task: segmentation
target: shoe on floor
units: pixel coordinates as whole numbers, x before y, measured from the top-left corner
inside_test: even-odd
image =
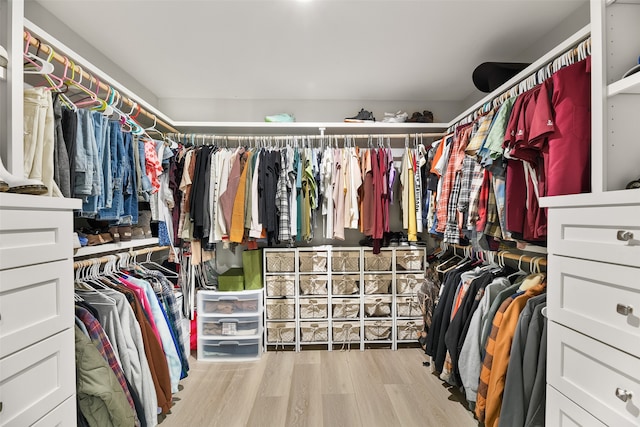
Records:
[[[372,113],[366,110],[362,109],[359,112],[356,116],[344,119],[344,122],[358,123],[369,122],[371,121],[376,122],[375,118]]]
[[[7,192],[9,189],[10,188],[8,184],[4,181],[0,179],[0,192]]]
[[[295,122],[295,118],[292,114],[286,113],[281,113],[279,114],[265,116],[265,122],[274,122],[278,123]]]
[[[405,112],[399,111],[396,113],[385,113],[385,117],[382,121],[382,122],[389,123],[401,123],[406,122],[408,118],[408,114]]]

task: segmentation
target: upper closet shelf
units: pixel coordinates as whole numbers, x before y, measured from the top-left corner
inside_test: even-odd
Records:
[[[391,123],[375,122],[357,123],[335,122],[293,122],[283,123],[261,122],[202,122],[180,121],[174,122],[174,126],[189,133],[210,133],[222,135],[232,135],[251,134],[272,135],[295,134],[303,135],[324,133],[325,135],[340,134],[365,134],[374,133],[378,134],[407,133],[441,133],[449,126],[445,123]]]
[[[74,258],[96,255],[97,254],[106,254],[110,252],[122,251],[124,249],[131,249],[158,244],[159,242],[158,238],[149,238],[147,239],[138,239],[124,242],[103,244],[94,246],[86,246],[77,249],[74,254]]]
[[[640,71],[628,77],[622,79],[611,84],[607,88],[607,96],[610,97],[620,94],[640,94]]]

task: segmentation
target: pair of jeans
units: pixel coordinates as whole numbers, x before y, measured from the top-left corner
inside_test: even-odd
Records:
[[[105,171],[105,162],[110,165],[110,150],[108,146],[107,133],[108,119],[100,112],[90,112],[91,123],[94,129],[88,129],[89,133],[93,132],[96,146],[95,171],[93,179],[92,194],[84,201],[82,216],[95,217],[100,209],[105,207],[105,190],[106,186]]]
[[[53,101],[54,119],[54,139],[55,143],[54,148],[54,179],[60,190],[63,197],[70,198],[71,196],[70,171],[71,171],[70,166],[69,155],[64,137],[62,121],[62,108],[60,100],[58,96],[55,96]]]
[[[123,178],[123,197],[124,217],[130,217],[131,224],[137,224],[138,220],[138,201],[136,172],[134,149],[137,150],[134,146],[132,133],[128,133],[123,133],[123,137],[125,153],[125,162]]]
[[[51,92],[42,87],[29,89],[24,91],[24,138],[23,143],[24,153],[23,164],[25,177],[41,181],[48,189],[47,196],[64,197],[54,180],[54,128],[55,122]]]
[[[123,182],[126,157],[122,130],[119,122],[111,121],[108,124],[108,131],[109,149],[111,154],[110,159],[110,175],[105,180],[106,185],[111,184],[104,189],[108,194],[104,195],[106,200],[111,199],[111,205],[99,210],[98,215],[98,219],[111,221],[117,223],[124,212]]]
[[[73,193],[75,198],[82,198],[86,201],[89,195],[97,195],[100,189],[97,176],[98,172],[98,149],[95,137],[93,119],[89,110],[83,110],[81,109],[77,111],[78,118],[77,125],[76,143],[75,166],[74,174],[75,178]]]

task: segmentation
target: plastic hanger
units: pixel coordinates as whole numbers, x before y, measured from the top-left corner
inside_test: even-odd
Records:
[[[168,278],[172,278],[176,279],[180,276],[177,273],[151,260],[151,252],[147,252],[147,257],[145,261],[138,264],[145,266],[145,267],[149,266],[156,267],[151,269],[159,271]]]

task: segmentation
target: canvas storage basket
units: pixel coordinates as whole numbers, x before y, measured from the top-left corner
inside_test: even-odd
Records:
[[[304,319],[319,318],[326,318],[328,313],[327,306],[327,298],[300,298],[300,318]]]
[[[328,289],[327,284],[328,280],[326,276],[310,275],[300,275],[300,293],[303,295],[325,295],[328,293]]]
[[[390,271],[391,267],[392,259],[391,252],[385,251],[378,254],[374,254],[370,251],[366,251],[364,257],[365,271]]]
[[[377,297],[365,297],[364,306],[365,314],[369,317],[387,317],[391,316],[391,296],[381,296]]]
[[[360,269],[360,251],[333,251],[332,254],[332,271],[345,272],[358,272]]]
[[[419,250],[413,250],[409,251],[403,250],[405,251],[396,251],[396,261],[397,269],[401,270],[422,271],[423,269],[423,263],[424,255],[423,251]]]
[[[397,317],[413,317],[422,315],[422,312],[420,306],[416,297],[397,297]]]
[[[396,274],[396,284],[397,294],[416,294],[420,289],[424,280],[424,274]]]
[[[364,276],[364,290],[365,294],[389,294],[391,290],[392,276],[389,274],[369,274]]]
[[[422,320],[397,320],[397,340],[415,340],[417,341],[420,336],[423,329],[423,324]]]
[[[290,275],[282,275],[280,276],[267,276],[266,281],[266,290],[267,296],[295,296],[295,277]]]
[[[332,316],[334,318],[356,318],[359,316],[360,308],[360,304],[358,299],[352,298],[346,299],[333,299],[332,302],[333,311]]]
[[[365,323],[364,330],[365,340],[372,341],[389,340],[391,335],[392,327],[392,321],[388,320],[384,320],[382,321],[366,321]]]
[[[328,341],[328,322],[300,322],[301,342],[324,342]]]
[[[291,343],[295,343],[295,329],[296,325],[295,322],[267,322],[267,343],[270,344]]]
[[[346,342],[360,342],[360,326],[359,322],[333,322],[332,333],[333,341],[341,343]]]
[[[295,272],[295,252],[291,251],[292,252],[266,252],[266,268],[268,272]]]
[[[332,275],[332,291],[333,295],[349,295],[359,293],[359,275]]]
[[[267,319],[295,319],[295,300],[291,299],[267,299],[266,304],[266,313]]]
[[[299,252],[300,270],[302,272],[327,272],[327,252]]]

